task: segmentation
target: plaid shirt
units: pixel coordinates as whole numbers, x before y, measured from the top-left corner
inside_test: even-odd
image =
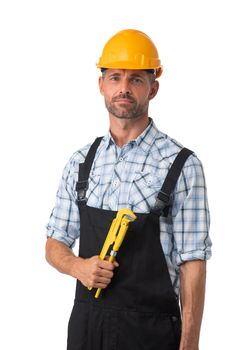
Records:
[[[160,189],[171,165],[182,146],[177,142],[158,130],[152,120],[149,125],[140,136],[120,148],[115,143],[109,132],[102,140],[95,157],[90,174],[87,195],[87,205],[93,207],[116,211],[126,206],[136,213],[148,213],[154,205],[156,196]],[[175,292],[179,294],[179,265],[185,261],[201,259],[205,260],[211,257],[211,241],[209,237],[209,213],[204,175],[202,165],[194,153],[187,160],[178,181],[173,195],[172,206],[167,217],[160,217],[161,233],[161,242],[171,279]],[[72,248],[80,234],[80,220],[78,207],[75,203],[77,195],[75,190],[75,186],[78,179],[79,163],[83,162],[90,147],[90,144],[73,154],[66,166],[56,196],[56,202],[47,227],[47,236],[59,240]]]

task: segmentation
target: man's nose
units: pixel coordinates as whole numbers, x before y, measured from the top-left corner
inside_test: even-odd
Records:
[[[131,92],[129,82],[127,79],[123,79],[121,80],[120,93],[123,94],[131,94]]]

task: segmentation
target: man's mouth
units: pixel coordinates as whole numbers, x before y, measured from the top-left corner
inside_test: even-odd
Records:
[[[116,97],[118,98],[113,98],[112,102],[113,101],[114,102],[129,103],[133,103],[136,101],[132,98],[124,97]]]
[[[134,101],[127,99],[118,99],[113,102],[127,103],[133,103]]]

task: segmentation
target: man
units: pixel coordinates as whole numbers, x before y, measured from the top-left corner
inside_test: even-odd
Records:
[[[106,44],[97,67],[101,69],[102,75],[99,79],[100,92],[104,97],[110,120],[110,131],[105,137],[97,139],[92,145],[88,145],[75,153],[66,165],[57,194],[56,203],[48,225],[46,252],[47,261],[61,272],[72,276],[77,279],[76,297],[69,323],[68,336],[68,350],[97,349],[197,350],[204,302],[206,263],[211,254],[211,242],[208,234],[209,226],[209,215],[204,177],[201,164],[196,155],[157,129],[148,114],[149,102],[156,96],[159,86],[157,78],[163,73],[157,50],[150,38],[145,34],[136,30],[123,30],[114,35]],[[118,255],[117,261],[113,263],[98,257],[107,233],[117,211],[125,207],[131,209],[138,218],[130,226]],[[75,256],[72,250],[75,240],[80,237],[79,256]],[[96,287],[103,289],[99,298],[95,299],[94,295]],[[179,298],[181,306],[180,318]]]

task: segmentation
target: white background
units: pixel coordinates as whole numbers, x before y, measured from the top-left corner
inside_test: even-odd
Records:
[[[95,66],[105,42],[120,29],[135,28],[146,32],[157,45],[164,69],[160,82],[160,91],[150,108],[150,114],[160,129],[195,151],[204,164],[212,219],[211,232],[213,243],[213,258],[209,261],[205,311],[200,344],[200,350],[233,349],[232,330],[232,234],[232,129],[230,123],[232,112],[232,87],[233,69],[231,0],[206,0],[102,1],[23,0],[19,1],[3,0],[0,4],[0,125],[1,175],[0,187],[1,209],[1,239],[0,262],[1,271],[0,304],[1,329],[0,348],[6,350],[20,349],[29,350],[64,350],[66,346],[66,330],[74,295],[75,281],[51,268],[44,260],[45,227],[54,203],[58,183],[65,164],[74,151],[108,131],[108,118],[97,83],[99,73]]]

